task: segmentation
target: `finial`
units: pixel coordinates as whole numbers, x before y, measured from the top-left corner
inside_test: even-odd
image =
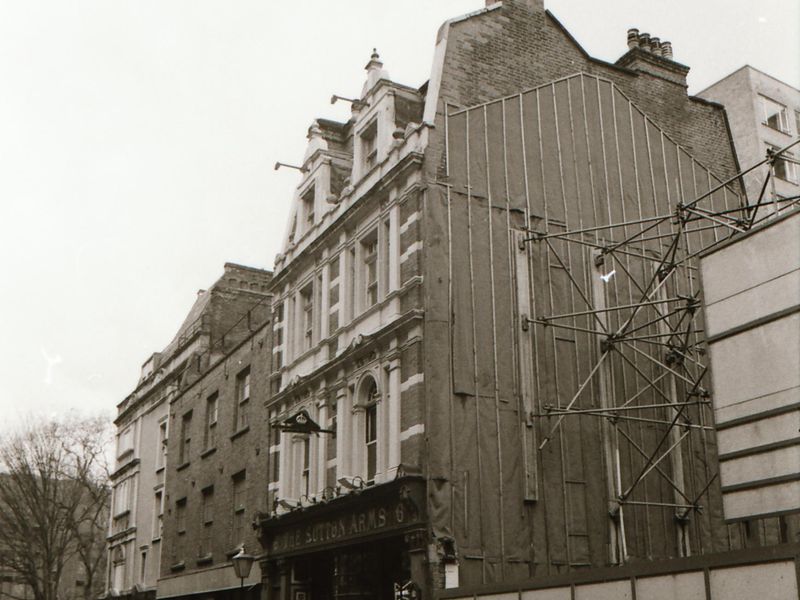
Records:
[[[371,55],[370,60],[364,69],[370,70],[371,69],[379,69],[383,67],[383,63],[380,61],[380,57],[378,53],[376,48],[374,47]]]
[[[376,48],[373,48],[370,60],[365,67],[368,74],[367,76],[367,80],[362,88],[361,99],[365,98],[367,92],[373,88],[378,81],[390,79],[389,74],[383,68],[383,64],[378,53]],[[354,102],[353,106],[354,112],[358,107]]]

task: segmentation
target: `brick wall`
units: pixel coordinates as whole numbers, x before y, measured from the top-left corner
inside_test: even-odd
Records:
[[[271,328],[268,322],[226,356],[217,362],[190,387],[184,390],[171,404],[162,553],[162,576],[217,566],[228,561],[230,553],[243,541],[250,552],[260,547],[251,525],[256,511],[268,510],[266,504],[268,473],[268,424],[263,406],[268,393],[271,364]],[[235,427],[234,414],[237,409],[237,375],[250,368],[250,395],[247,403],[248,423],[246,427]],[[245,511],[242,518],[233,512],[234,476],[245,471]],[[186,462],[179,464],[182,418],[192,410],[190,451]],[[206,440],[208,397],[217,393],[217,420],[214,445]],[[203,493],[213,486],[213,523],[207,526],[203,518]],[[186,502],[185,533],[177,532],[176,503],[182,499]],[[244,535],[236,537],[235,519],[241,519]]]
[[[588,56],[569,35],[551,13],[531,7],[523,0],[505,0],[501,8],[450,25],[440,96],[441,101],[466,107],[531,88],[582,71],[612,80],[646,113],[701,162],[722,177],[733,175],[737,167],[722,108],[702,101],[689,98],[685,87],[650,74],[619,68]],[[435,146],[437,165],[441,165],[442,140]],[[620,48],[624,51],[624,25],[620,24]]]

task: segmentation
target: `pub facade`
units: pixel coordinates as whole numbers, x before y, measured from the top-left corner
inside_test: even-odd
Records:
[[[738,166],[721,106],[687,96],[687,67],[673,60],[671,45],[631,29],[626,52],[614,65],[589,56],[539,0],[504,0],[448,21],[439,29],[429,81],[417,88],[392,82],[377,52],[368,60],[362,93],[350,99],[351,119],[342,123],[318,118],[311,125],[284,241],[273,275],[273,367],[265,413],[269,421],[267,510],[256,515],[262,588],[268,600],[433,598],[439,589],[571,574],[575,570],[716,552],[765,543],[783,524],[727,525],[722,516],[714,434],[706,401],[692,401],[682,438],[693,440],[690,452],[666,464],[630,497],[614,489],[623,477],[635,478],[671,423],[659,401],[667,375],[638,393],[632,386],[644,371],[638,364],[611,369],[605,390],[649,400],[648,417],[623,421],[618,437],[632,440],[624,453],[602,453],[608,434],[595,414],[600,389],[587,365],[606,349],[595,344],[583,294],[569,292],[595,276],[601,262],[587,250],[568,255],[561,242],[529,244],[538,231],[586,227],[586,245],[601,247],[599,228],[636,210],[670,212],[676,184],[687,197],[735,174]],[[580,326],[559,335],[536,321],[534,310],[571,314]],[[589,417],[549,417],[547,411],[570,408]],[[740,202],[734,183],[725,202]],[[634,272],[646,268],[634,260],[623,267]],[[691,504],[676,503],[674,486]]]
[[[351,102],[352,118],[347,124],[317,119],[308,130],[309,142],[282,253],[277,258],[273,284],[273,358],[272,393],[266,405],[270,426],[268,503],[273,509],[257,521],[265,554],[261,563],[267,593],[273,598],[371,597],[374,589],[390,595],[394,584],[424,577],[425,484],[421,476],[423,423],[421,346],[422,331],[419,223],[422,148],[429,129],[422,124],[423,96],[418,90],[391,82],[376,51],[366,66],[367,79],[359,99]]]

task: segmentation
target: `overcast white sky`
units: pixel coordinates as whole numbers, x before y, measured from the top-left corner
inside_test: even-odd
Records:
[[[318,116],[347,120],[349,107],[327,103],[331,94],[358,95],[371,50],[375,45],[394,80],[418,87],[429,77],[436,31],[443,20],[483,7],[483,0],[340,1],[102,0],[0,0],[0,299],[0,434],[26,413],[59,413],[72,409],[109,412],[134,388],[142,361],[169,341],[193,302],[196,291],[213,283],[228,260],[269,269],[278,250],[298,173],[271,169],[276,160],[296,163],[302,159],[307,126]],[[626,28],[634,26],[673,43],[675,59],[690,66],[690,92],[696,92],[747,62],[800,88],[800,4],[795,0],[677,0],[667,2],[546,0],[546,5],[592,55],[612,62],[626,51]]]

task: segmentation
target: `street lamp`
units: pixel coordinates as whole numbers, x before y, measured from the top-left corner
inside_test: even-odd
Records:
[[[243,545],[238,552],[232,559],[234,569],[236,576],[240,578],[240,589],[241,599],[244,600],[243,583],[245,578],[249,576],[255,557],[246,553]]]

